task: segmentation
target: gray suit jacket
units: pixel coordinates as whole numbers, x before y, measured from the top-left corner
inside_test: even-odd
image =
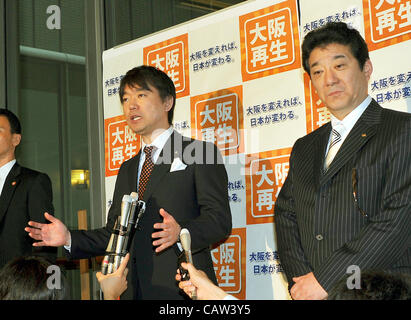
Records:
[[[290,159],[290,171],[275,205],[275,222],[280,260],[288,279],[290,288],[293,284],[292,278],[312,272],[323,288],[328,292],[339,279],[343,277],[350,265],[357,265],[361,270],[372,269],[387,270],[411,273],[410,229],[411,225],[411,114],[382,109],[373,99],[347,137],[327,171],[323,171],[326,147],[331,129],[331,123],[326,124],[310,134],[296,141]],[[354,167],[356,172],[358,195],[358,206],[355,205],[353,193],[353,171]],[[365,212],[366,216],[362,215],[361,210]]]

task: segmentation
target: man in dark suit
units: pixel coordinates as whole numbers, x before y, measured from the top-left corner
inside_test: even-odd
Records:
[[[181,251],[177,245],[181,228],[187,228],[191,234],[194,264],[205,271],[212,280],[216,282],[210,251],[211,245],[229,236],[232,225],[227,190],[228,178],[221,156],[215,145],[183,137],[172,129],[173,112],[176,98],[174,84],[164,72],[150,66],[140,66],[127,72],[120,85],[120,99],[128,126],[143,139],[144,148],[136,156],[122,164],[117,177],[112,204],[109,211],[107,224],[104,228],[90,231],[68,231],[62,223],[56,219],[51,218],[52,224],[47,226],[31,222],[30,225],[42,229],[26,228],[33,238],[40,240],[36,245],[71,245],[70,250],[72,258],[82,258],[99,255],[104,255],[113,226],[119,214],[123,196],[137,190],[140,198],[146,202],[146,210],[141,219],[130,249],[129,287],[121,298],[148,299],[182,299],[184,295],[180,293],[174,277],[177,266],[177,258]],[[142,181],[148,181],[146,185],[142,187]],[[151,164],[152,172],[146,170]]]
[[[56,249],[52,248],[32,248],[32,239],[24,232],[24,228],[27,224],[29,220],[33,219],[45,222],[43,215],[44,211],[53,213],[51,181],[47,175],[27,168],[22,167],[16,162],[15,155],[15,150],[21,140],[21,126],[17,116],[7,109],[0,109],[0,268],[4,266],[7,262],[17,257],[28,255],[41,255],[53,262],[56,257]]]
[[[310,76],[320,98],[331,113],[331,122],[321,127],[310,134],[296,141],[291,154],[289,173],[275,206],[275,221],[279,255],[289,283],[290,292],[293,299],[325,299],[333,285],[352,268],[356,270],[377,269],[387,271],[411,273],[410,231],[411,223],[411,115],[381,108],[368,94],[368,82],[373,69],[365,42],[358,32],[344,23],[330,23],[307,34],[302,45],[304,68]]]

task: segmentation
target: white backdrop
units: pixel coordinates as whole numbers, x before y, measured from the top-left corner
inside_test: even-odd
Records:
[[[358,29],[367,41],[374,70],[370,83],[370,94],[384,107],[411,112],[410,88],[411,84],[411,24],[410,1],[358,0],[300,0],[300,13],[296,0],[278,1],[256,0],[244,3],[171,28],[106,51],[103,55],[104,103],[106,150],[106,186],[107,212],[111,202],[117,171],[122,162],[138,153],[141,143],[140,138],[132,133],[125,124],[118,94],[120,80],[129,69],[144,64],[153,65],[167,72],[176,85],[177,99],[173,127],[184,135],[215,142],[224,156],[229,178],[228,190],[233,219],[233,231],[231,236],[212,251],[214,265],[220,287],[241,299],[289,299],[286,282],[276,248],[273,205],[288,172],[288,159],[295,140],[317,128],[329,120],[329,115],[311,86],[309,79],[302,69],[300,45],[306,33],[329,21],[343,21]]]

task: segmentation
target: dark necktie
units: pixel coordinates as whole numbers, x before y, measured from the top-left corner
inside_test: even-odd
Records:
[[[145,148],[144,146],[145,159],[140,176],[139,180],[138,193],[138,198],[143,200],[143,196],[151,173],[153,168],[154,168],[154,164],[152,158],[152,154],[154,147],[152,146],[146,146]]]

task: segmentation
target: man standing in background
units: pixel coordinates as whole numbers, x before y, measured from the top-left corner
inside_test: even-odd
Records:
[[[21,126],[18,118],[10,111],[6,109],[0,109],[0,268],[4,266],[7,262],[17,257],[29,255],[40,255],[47,259],[51,262],[55,262],[57,251],[55,248],[36,248],[32,246],[33,240],[23,231],[29,220],[46,222],[43,216],[45,211],[53,213],[51,181],[47,175],[21,166],[16,162],[15,153],[16,148],[20,143],[22,137]]]

